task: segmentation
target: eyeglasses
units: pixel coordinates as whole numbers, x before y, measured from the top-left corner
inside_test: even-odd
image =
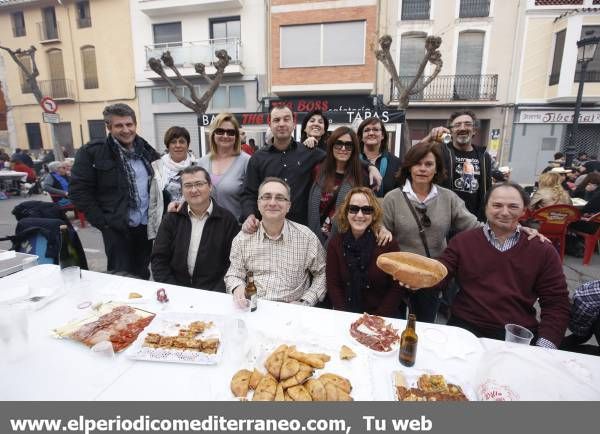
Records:
[[[191,190],[196,189],[200,189],[208,184],[208,182],[206,181],[198,181],[194,183],[186,183],[182,185],[183,189],[191,191]]]
[[[474,124],[471,122],[458,122],[460,123],[456,123],[450,126],[451,129],[457,129],[461,127],[468,128],[473,128]]]
[[[424,205],[419,205],[414,208],[421,214],[421,223],[423,227],[427,228],[431,227],[431,221],[428,215],[427,214],[427,207]]]
[[[274,199],[275,201],[279,203],[283,203],[289,201],[289,199],[283,195],[274,195],[266,193],[259,197],[259,200],[261,200],[265,202],[269,202]]]
[[[368,127],[363,129],[363,134],[367,134],[372,132],[373,133],[377,133],[383,131],[379,128],[368,128]]]
[[[236,134],[236,130],[234,129],[228,129],[218,128],[216,129],[215,130],[215,134],[218,135],[223,136],[221,135],[226,135],[230,137],[234,137]]]
[[[363,215],[372,215],[375,209],[371,206],[362,206],[362,207],[355,205],[349,205],[348,209],[348,213],[351,214],[358,214],[359,211],[361,211]]]
[[[333,147],[334,149],[339,151],[343,149],[348,150],[352,150],[355,144],[351,141],[344,141],[338,140],[334,142]]]

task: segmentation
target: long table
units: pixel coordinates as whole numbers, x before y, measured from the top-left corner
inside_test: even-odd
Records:
[[[402,370],[409,379],[423,372],[440,373],[469,389],[474,397],[492,399],[581,400],[600,399],[600,358],[596,357],[477,338],[465,330],[441,325],[417,323],[419,343],[416,365],[411,368],[401,367],[396,354],[376,355],[355,342],[349,335],[349,326],[357,318],[356,314],[260,300],[257,312],[241,312],[234,306],[230,295],[86,271],[76,288],[66,292],[58,266],[44,264],[0,279],[0,300],[10,291],[29,292],[29,296],[50,294],[40,301],[0,306],[0,315],[28,305],[28,340],[14,353],[7,352],[0,338],[0,400],[233,400],[229,387],[231,376],[241,368],[261,367],[265,349],[280,343],[296,344],[299,350],[321,349],[332,356],[331,371],[349,376],[354,385],[353,396],[359,400],[394,400],[393,371]],[[81,300],[100,301],[127,301],[129,292],[137,292],[145,297],[132,306],[162,315],[172,312],[196,313],[199,321],[206,315],[218,315],[227,318],[223,339],[223,357],[217,365],[198,365],[132,360],[126,351],[110,359],[93,354],[85,345],[66,339],[58,339],[53,334],[53,329],[91,313],[91,308],[79,309]],[[340,362],[338,355],[341,344],[348,345],[359,354],[350,362]],[[157,302],[155,294],[158,288],[165,288],[170,301],[165,304]],[[399,319],[388,320],[401,331],[406,323]],[[241,319],[247,328],[247,338],[238,334]]]

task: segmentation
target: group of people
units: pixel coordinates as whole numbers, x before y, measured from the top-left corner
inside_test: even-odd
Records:
[[[491,183],[491,158],[472,143],[477,119],[471,111],[452,114],[446,127],[435,128],[401,160],[389,153],[385,126],[379,118],[365,118],[356,131],[344,126],[331,131],[322,112],[311,112],[303,119],[301,142],[293,140],[294,117],[289,107],[275,106],[270,113],[271,142],[250,156],[243,152],[240,128],[234,115],[219,114],[210,129],[210,153],[198,161],[189,153],[190,135],[184,128],[172,127],[165,135],[166,154],[162,156],[137,134],[135,111],[122,103],[104,109],[104,117],[109,134],[106,140],[88,143],[76,153],[68,196],[94,226],[102,231],[110,271],[149,278],[149,263],[155,281],[230,293],[242,304],[247,273],[252,271],[259,298],[351,311],[399,317],[406,303],[421,321],[434,321],[442,293],[446,294],[453,278],[460,288],[451,306],[451,323],[469,329],[479,336],[502,337],[504,324],[514,321],[533,330],[538,345],[558,348],[569,321],[568,292],[559,257],[552,245],[536,238],[537,232],[517,224],[530,199],[515,183]],[[376,267],[377,255],[399,249],[439,259],[449,270],[448,278],[434,289],[407,288]],[[533,305],[539,298],[542,314],[538,323]],[[450,133],[453,141],[446,145],[438,139],[443,134]]]

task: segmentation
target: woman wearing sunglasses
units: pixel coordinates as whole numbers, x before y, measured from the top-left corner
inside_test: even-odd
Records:
[[[164,142],[167,152],[160,159],[153,162],[152,165],[154,175],[151,182],[147,229],[148,233],[148,239],[152,240],[155,239],[164,213],[167,211],[168,204],[172,202],[178,202],[182,200],[182,194],[180,180],[183,169],[197,163],[194,155],[190,153],[189,149],[190,143],[190,134],[186,128],[177,126],[173,126],[166,131],[164,138]]]
[[[241,150],[240,128],[237,119],[231,113],[221,113],[214,119],[209,137],[210,152],[199,160],[199,165],[208,171],[212,180],[213,190],[212,196],[218,204],[232,213],[239,222],[241,211],[241,195],[246,174],[247,167],[250,156]]]
[[[377,199],[371,190],[365,187],[354,187],[348,194],[339,209],[337,216],[339,232],[333,236],[327,248],[326,279],[329,297],[334,309],[359,313],[366,312],[372,314],[396,317],[403,297],[403,291],[399,284],[376,266],[376,259],[380,254],[398,250],[398,244],[394,239],[382,247],[377,245],[376,236],[382,224],[382,209]]]
[[[442,157],[437,144],[421,143],[412,147],[407,153],[397,177],[400,186],[386,195],[383,202],[384,214],[384,223],[398,241],[400,250],[434,258],[438,257],[446,247],[446,238],[450,231],[457,232],[476,227],[480,225],[476,217],[467,210],[463,200],[450,190],[434,184],[443,181],[445,174]],[[438,306],[438,290],[422,290],[410,294],[411,310],[419,321],[434,322]]]
[[[344,200],[348,192],[354,187],[368,185],[368,173],[363,168],[358,156],[358,138],[352,129],[348,127],[338,127],[330,136],[327,142],[327,153],[325,159],[313,172],[313,178],[314,182],[310,192],[308,206],[308,225],[320,240],[324,246],[334,231],[334,216],[337,210]]]
[[[322,110],[313,110],[304,117],[301,127],[301,136],[300,141],[309,148],[318,147],[326,151],[326,146],[328,134],[329,121],[323,115]]]

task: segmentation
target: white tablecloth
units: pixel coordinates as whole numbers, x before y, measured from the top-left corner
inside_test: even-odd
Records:
[[[0,181],[19,180],[23,182],[25,182],[28,174],[24,172],[20,172],[9,170],[0,170]]]
[[[350,376],[355,388],[353,395],[358,399],[392,400],[394,396],[392,372],[401,368],[409,378],[425,371],[442,374],[476,393],[481,383],[491,379],[502,385],[507,382],[517,399],[589,399],[590,395],[600,400],[600,358],[559,351],[552,351],[477,338],[462,329],[438,325],[417,323],[419,342],[417,361],[413,368],[406,368],[399,364],[397,355],[374,355],[352,339],[348,331],[350,325],[359,315],[260,300],[258,310],[252,313],[241,313],[236,310],[229,295],[85,271],[78,288],[53,300],[49,297],[37,303],[31,303],[29,314],[29,336],[27,344],[13,354],[2,352],[0,363],[0,400],[190,400],[233,399],[228,386],[232,375],[241,368],[253,369],[255,361],[260,366],[262,349],[281,343],[295,343],[300,350],[320,348],[332,355],[331,367],[347,363],[339,374]],[[118,354],[111,360],[97,356],[81,343],[53,337],[52,330],[72,320],[85,316],[89,311],[76,308],[82,297],[96,301],[125,300],[130,292],[139,292],[147,301],[132,306],[154,312],[195,312],[202,321],[202,314],[222,315],[233,320],[239,318],[245,321],[248,330],[247,349],[241,342],[233,342],[232,328],[225,329],[223,358],[218,365],[195,365],[139,361],[129,358],[127,352]],[[30,295],[53,293],[64,290],[59,268],[53,265],[41,265],[0,279],[0,291],[20,291],[20,296],[28,286]],[[491,370],[481,362],[511,359],[507,366],[511,370],[518,366],[520,357],[527,364],[542,350],[544,357],[534,370],[527,369],[531,381],[524,385],[520,376],[513,378],[501,369]],[[546,388],[535,388],[536,381],[549,382],[557,367],[564,367],[560,383],[563,394],[549,394]],[[359,354],[352,362],[339,362],[338,354],[341,343],[350,346]],[[162,287],[166,289],[170,302],[164,305],[155,301],[156,290]],[[405,321],[392,319],[393,325],[402,331]],[[15,310],[19,303],[7,308]],[[506,358],[502,351],[511,353]]]

